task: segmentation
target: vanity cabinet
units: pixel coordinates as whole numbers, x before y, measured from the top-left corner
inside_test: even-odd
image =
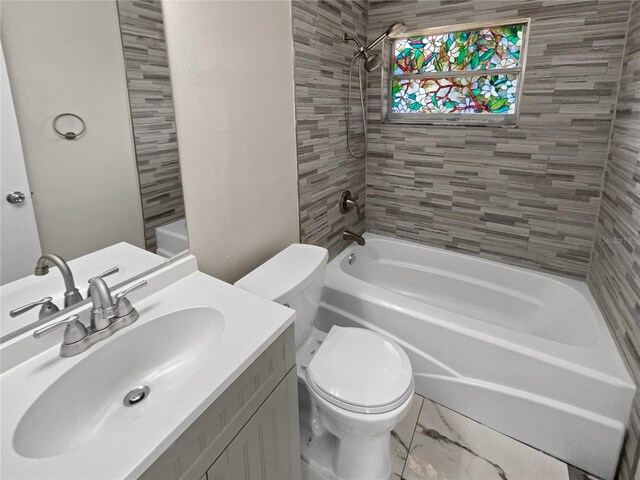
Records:
[[[300,455],[296,364],[293,326],[291,326],[270,345],[185,431],[139,478],[151,480],[168,479],[219,480],[270,479],[279,480],[300,478]]]
[[[297,374],[293,368],[218,458],[207,473],[207,480],[240,480],[271,479],[278,480],[299,478],[299,455],[295,462],[291,455],[291,451],[296,451],[299,447],[294,448],[294,443],[299,444],[299,436],[294,437],[293,422],[290,415],[293,401],[297,402]],[[299,423],[296,417],[295,424]]]

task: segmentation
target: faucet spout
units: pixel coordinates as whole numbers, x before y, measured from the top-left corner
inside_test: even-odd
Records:
[[[71,269],[63,258],[54,254],[44,254],[38,259],[34,273],[37,276],[45,275],[49,273],[49,263],[57,267],[61,273],[65,284],[64,303],[66,308],[82,301],[82,297],[79,291],[76,287]]]
[[[350,241],[354,241],[360,246],[364,246],[366,242],[364,238],[362,236],[348,230],[345,230],[342,237],[345,240]]]
[[[89,280],[90,285],[88,295],[92,301],[93,307],[91,311],[91,323],[92,331],[99,331],[109,327],[112,318],[116,314],[114,302],[109,288],[103,278],[99,277],[94,277]]]
[[[89,295],[92,301],[94,309],[112,309],[114,305],[110,290],[105,281],[99,277],[95,277],[90,279]]]

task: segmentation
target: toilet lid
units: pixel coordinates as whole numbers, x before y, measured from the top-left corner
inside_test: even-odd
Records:
[[[318,394],[331,403],[351,411],[366,413],[381,413],[392,410],[403,403],[412,394],[413,380],[412,369],[408,356],[396,343],[372,331],[359,328],[346,328],[334,326],[309,364],[306,375],[310,385]]]

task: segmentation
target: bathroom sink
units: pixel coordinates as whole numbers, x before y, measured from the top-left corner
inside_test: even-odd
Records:
[[[214,348],[224,332],[224,318],[218,310],[206,307],[195,307],[172,312],[125,333],[93,351],[56,381],[31,405],[18,425],[13,441],[16,452],[27,458],[45,458],[68,452],[87,445],[96,438],[117,434],[122,428],[151,409],[170,393],[178,390],[192,377],[201,356],[210,348]],[[138,386],[148,386],[150,390],[143,400],[133,405],[125,406],[123,400],[128,392]]]
[[[186,256],[145,276],[147,287],[131,293],[130,300],[140,314],[139,320],[80,354],[67,358],[60,357],[63,328],[37,339],[28,331],[0,344],[0,457],[0,478],[57,479],[137,479],[192,424],[293,321],[295,314],[292,310],[248,293],[198,271],[195,257]],[[69,314],[77,313],[86,325],[89,320],[88,305],[69,309]],[[137,387],[148,387],[148,393],[136,404],[124,406],[139,397]]]

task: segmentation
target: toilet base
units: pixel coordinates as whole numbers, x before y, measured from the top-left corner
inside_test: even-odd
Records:
[[[390,441],[390,435],[382,435],[378,437],[364,440],[356,439],[350,444],[343,439],[339,439],[329,433],[313,438],[309,430],[301,426],[300,433],[302,458],[318,475],[327,480],[389,480],[392,472]]]
[[[338,439],[339,444],[339,448],[337,449],[334,468],[338,478],[343,479],[357,479],[386,480],[390,478],[392,469],[391,464],[391,447],[390,443],[391,437],[389,432],[379,436],[370,438],[357,438],[355,437]]]
[[[338,480],[331,468],[336,445],[335,444],[336,438],[329,434],[314,438],[309,430],[301,425],[300,431],[301,451],[302,460],[307,463],[312,470],[319,476],[326,480]]]

